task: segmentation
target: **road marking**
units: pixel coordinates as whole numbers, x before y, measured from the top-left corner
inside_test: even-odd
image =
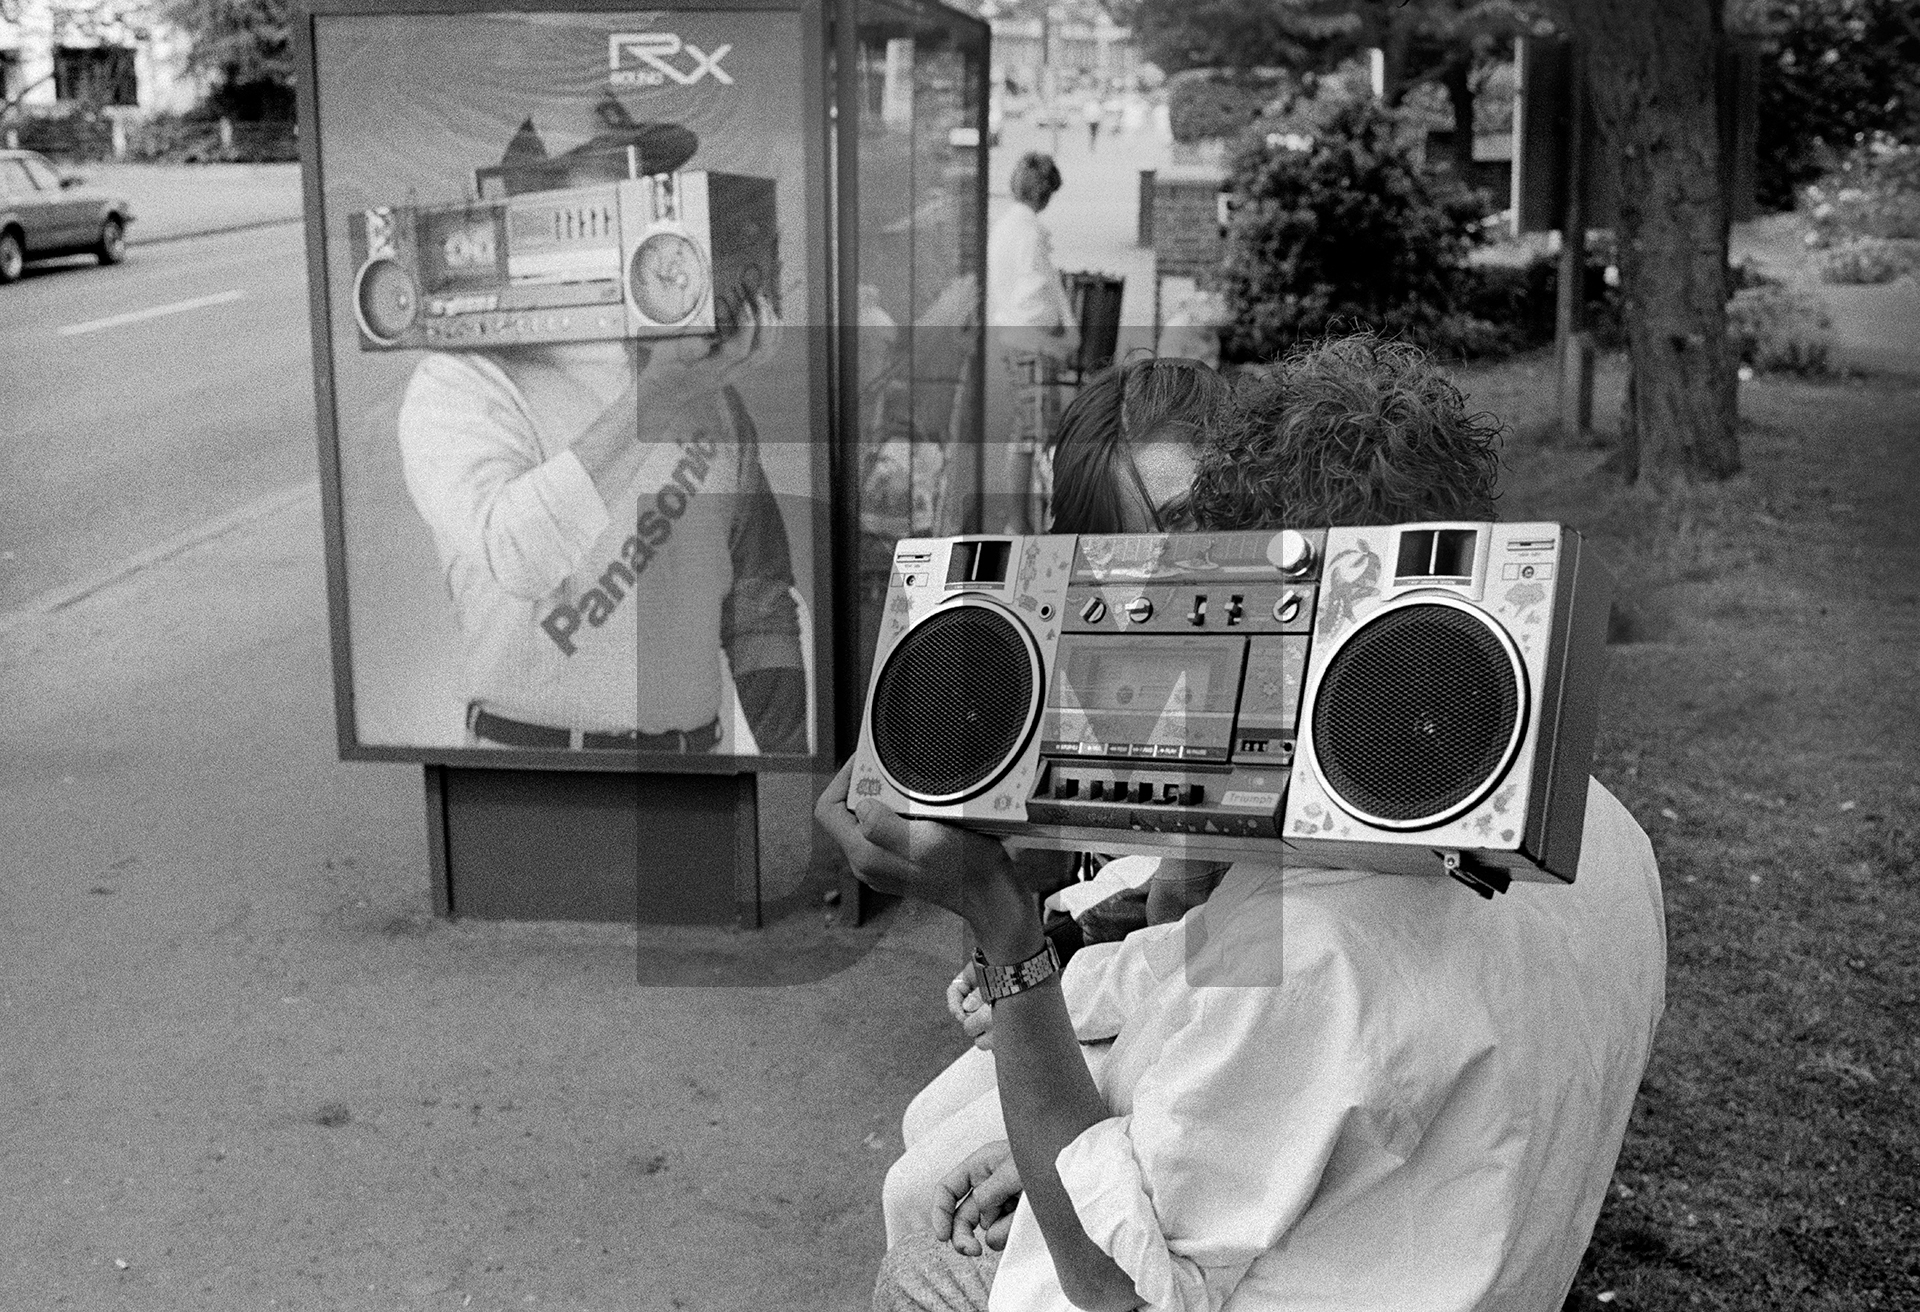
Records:
[[[62,326],[55,331],[62,336],[77,336],[215,305],[236,301],[245,297],[247,293],[242,288],[226,291],[100,319]]]
[[[79,582],[51,589],[0,615],[0,634],[25,621],[67,609],[97,592],[132,575],[253,522],[317,496],[318,479],[310,479],[265,495],[233,510],[200,523],[164,541],[110,565]]]

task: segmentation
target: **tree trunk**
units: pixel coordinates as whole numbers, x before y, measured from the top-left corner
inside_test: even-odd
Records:
[[[1451,153],[1457,176],[1463,185],[1473,186],[1474,138],[1474,93],[1471,82],[1472,58],[1471,47],[1465,47],[1453,53],[1442,72],[1442,82],[1450,101],[1454,123]]]
[[[1631,368],[1628,410],[1622,417],[1625,473],[1664,488],[1678,480],[1728,477],[1740,468],[1736,430],[1736,362],[1726,328],[1727,249],[1726,202],[1717,123],[1717,0],[1670,0],[1656,5],[1637,0],[1562,0],[1553,7],[1587,52],[1588,85],[1603,137],[1620,162],[1618,245]]]
[[[1410,88],[1407,78],[1407,68],[1412,38],[1411,25],[1394,16],[1389,18],[1381,40],[1383,55],[1383,101],[1390,108],[1399,108]]]

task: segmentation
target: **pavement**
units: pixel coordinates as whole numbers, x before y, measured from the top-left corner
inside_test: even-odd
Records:
[[[958,957],[954,919],[909,903],[858,930],[806,917],[759,932],[436,920],[429,908],[420,770],[336,759],[318,495],[307,491],[183,538],[64,602],[0,625],[0,1137],[0,1312],[305,1309],[864,1310],[883,1243],[878,1194],[909,1096],[964,1048],[940,1000]],[[1058,154],[1068,183],[1048,214],[1061,267],[1111,270],[1128,278],[1123,320],[1137,332],[1151,317],[1151,254],[1133,245],[1137,171],[1166,162],[1158,143],[1108,136],[1094,153],[1069,131]],[[298,172],[288,165],[92,168],[135,200],[146,242],[298,219]],[[801,961],[805,982],[696,988],[636,984],[636,961],[671,953],[707,959],[717,977],[768,978],[767,963]],[[1018,150],[1052,143],[1013,124],[992,162],[997,193]],[[1870,334],[1850,290],[1834,294],[1850,333]]]
[[[290,163],[193,165],[133,163],[90,163],[74,169],[96,186],[123,194],[131,204],[136,219],[128,233],[130,244],[136,245],[301,221],[302,195],[299,165]]]

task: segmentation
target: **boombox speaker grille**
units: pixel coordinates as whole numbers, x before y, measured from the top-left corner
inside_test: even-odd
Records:
[[[1522,674],[1507,646],[1483,616],[1453,606],[1420,603],[1387,611],[1355,631],[1334,655],[1317,687],[1312,715],[1313,749],[1322,777],[1338,800],[1358,815],[1401,827],[1442,822],[1493,785],[1512,757],[1522,712]]]
[[[1023,748],[1035,715],[1036,676],[1026,637],[1010,617],[981,605],[962,605],[934,613],[911,630],[891,652],[875,685],[868,714],[876,760],[899,789],[919,801],[949,801],[967,797],[995,781]]]

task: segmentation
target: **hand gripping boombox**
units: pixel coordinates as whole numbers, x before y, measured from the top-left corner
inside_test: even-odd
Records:
[[[1489,897],[1516,879],[1573,881],[1581,844],[1612,579],[1575,532],[1555,524],[1439,523],[1366,528],[1104,536],[973,537],[903,541],[897,546],[849,798],[877,798],[903,815],[951,820],[1031,846],[1223,860],[1288,851],[1309,864],[1409,873],[1447,871]]]
[[[748,297],[763,293],[777,304],[779,267],[774,179],[688,170],[436,207],[391,206],[353,214],[349,231],[356,274],[351,298],[363,349],[493,349],[517,345],[665,337],[730,331]]]

